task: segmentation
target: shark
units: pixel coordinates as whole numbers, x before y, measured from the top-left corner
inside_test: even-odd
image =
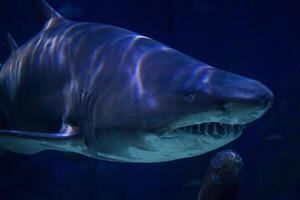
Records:
[[[33,4],[44,20],[44,25],[41,31],[20,47],[10,35],[9,38],[11,54],[2,67],[0,74],[0,148],[4,151],[9,151],[31,155],[47,150],[79,153],[97,159],[120,162],[140,162],[144,163],[169,161],[201,155],[223,146],[238,138],[242,133],[245,126],[262,116],[272,106],[273,94],[265,85],[257,81],[210,66],[146,36],[118,27],[101,23],[77,22],[66,19],[57,12],[45,0],[33,0]]]

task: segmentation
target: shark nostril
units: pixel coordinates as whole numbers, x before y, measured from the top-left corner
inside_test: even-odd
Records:
[[[259,105],[263,108],[265,109],[266,108],[272,107],[271,106],[273,102],[273,96],[272,92],[267,89],[265,89],[263,95],[260,96],[260,98]]]
[[[270,101],[265,99],[266,100],[262,100],[260,103],[261,106],[265,108],[266,107],[268,107],[271,102]]]
[[[268,108],[272,105],[274,96],[273,97],[273,93],[266,87],[262,85],[261,88],[259,95],[260,101],[260,105],[264,108]]]
[[[261,104],[264,109],[266,109],[270,108],[273,102],[272,100],[262,100]]]

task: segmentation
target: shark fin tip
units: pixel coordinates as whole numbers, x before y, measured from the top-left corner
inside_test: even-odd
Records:
[[[44,0],[32,0],[33,6],[37,13],[39,17],[43,22],[51,20],[57,22],[63,20],[64,18],[57,12]]]

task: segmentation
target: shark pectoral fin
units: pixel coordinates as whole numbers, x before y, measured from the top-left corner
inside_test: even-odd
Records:
[[[77,140],[78,132],[76,129],[70,126],[65,126],[58,132],[51,133],[43,132],[32,132],[28,131],[8,130],[0,130],[0,148],[14,152],[26,154],[33,154],[38,153],[45,150],[53,150],[68,151],[64,145]]]
[[[72,138],[78,135],[78,131],[74,128],[70,126],[65,126],[58,132],[51,133],[45,132],[34,132],[28,131],[10,130],[0,130],[0,136],[9,136],[25,138],[36,139],[61,139]]]

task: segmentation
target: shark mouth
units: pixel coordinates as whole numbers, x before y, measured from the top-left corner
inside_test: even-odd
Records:
[[[230,135],[232,136],[236,136],[240,135],[245,127],[245,125],[243,124],[225,124],[217,122],[205,122],[207,123],[203,123],[186,126],[180,127],[170,131],[167,133],[181,133],[196,134],[203,135],[209,137],[224,138]]]

